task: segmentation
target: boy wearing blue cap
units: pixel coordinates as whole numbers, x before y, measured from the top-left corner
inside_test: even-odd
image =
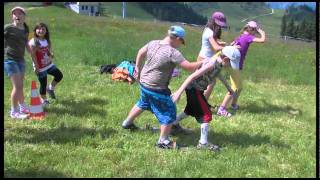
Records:
[[[176,107],[170,96],[171,92],[168,86],[172,76],[171,75],[177,64],[184,69],[191,72],[197,69],[202,62],[197,62],[191,63],[183,57],[183,56],[176,48],[185,43],[184,39],[185,35],[185,30],[179,26],[171,26],[167,35],[163,40],[153,40],[148,43],[139,50],[136,59],[136,63],[134,75],[140,84],[140,98],[130,111],[126,119],[123,121],[122,126],[125,129],[137,129],[133,122],[135,118],[141,114],[145,110],[151,111],[157,118],[160,124],[160,137],[157,144],[157,147],[167,149],[175,148],[175,144],[168,137],[171,129],[172,123],[176,118]],[[143,59],[147,58],[143,66],[141,67]]]

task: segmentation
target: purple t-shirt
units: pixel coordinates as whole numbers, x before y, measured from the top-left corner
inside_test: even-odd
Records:
[[[247,53],[249,46],[253,41],[253,40],[255,37],[254,35],[246,34],[241,34],[235,41],[236,44],[241,46],[240,51],[241,56],[240,61],[240,67],[239,65],[240,70],[242,70],[245,57]]]

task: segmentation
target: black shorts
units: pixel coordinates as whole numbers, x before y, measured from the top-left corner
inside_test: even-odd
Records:
[[[211,106],[207,101],[203,94],[204,92],[205,91],[201,91],[194,88],[190,88],[192,89],[187,89],[185,90],[187,98],[187,104],[185,108],[184,112],[188,115],[195,117],[198,122],[201,123],[207,123],[211,121],[212,119],[212,113],[210,109]]]

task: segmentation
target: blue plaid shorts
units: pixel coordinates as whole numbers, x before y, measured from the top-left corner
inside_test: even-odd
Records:
[[[171,94],[170,90],[158,90],[147,88],[140,84],[140,98],[136,104],[138,107],[144,110],[148,110],[152,112],[156,117],[161,125],[168,125],[175,121],[176,119],[176,106],[174,102],[172,100],[170,96]]]

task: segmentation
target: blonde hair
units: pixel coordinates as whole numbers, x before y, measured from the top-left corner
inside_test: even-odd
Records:
[[[246,31],[249,32],[253,32],[253,36],[254,35],[257,33],[257,29],[255,28],[250,27],[247,25],[246,25],[240,30],[240,34],[243,34],[245,30]]]

